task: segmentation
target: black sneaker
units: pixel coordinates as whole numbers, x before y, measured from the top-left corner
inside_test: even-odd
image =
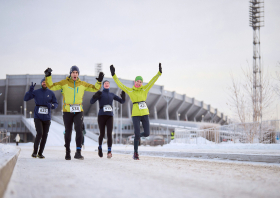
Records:
[[[98,146],[98,155],[101,159],[103,157],[103,153],[101,148],[100,150]]]
[[[84,160],[84,158],[81,154],[81,150],[79,148],[76,152],[74,157],[75,159]]]
[[[68,151],[66,150],[65,160],[71,160],[71,154],[70,156],[71,152],[69,149]]]
[[[35,154],[34,152],[31,156],[34,158],[38,157],[37,156],[36,152]]]
[[[37,157],[41,159],[44,159],[46,157],[41,154],[38,154]]]
[[[133,159],[135,160],[139,160],[139,156],[137,152],[134,152]]]

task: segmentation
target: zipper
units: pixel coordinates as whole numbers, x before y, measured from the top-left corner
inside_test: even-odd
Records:
[[[75,104],[75,80],[74,83],[74,103],[72,104]]]

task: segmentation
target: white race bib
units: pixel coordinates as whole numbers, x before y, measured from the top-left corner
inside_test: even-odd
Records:
[[[112,111],[112,107],[109,105],[104,105],[103,107],[103,111],[106,112],[111,112]]]
[[[147,107],[146,102],[139,102],[138,105],[140,110],[143,109],[147,109]]]
[[[77,112],[81,112],[80,105],[78,104],[72,104],[74,105],[70,105],[70,112],[72,113]]]
[[[38,112],[40,114],[48,114],[48,108],[46,107],[40,106]]]

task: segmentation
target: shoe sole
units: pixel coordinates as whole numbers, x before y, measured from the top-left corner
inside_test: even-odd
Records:
[[[80,160],[84,160],[84,158],[77,158],[73,157],[76,159]]]
[[[107,155],[107,158],[110,159],[112,158],[112,153],[111,155]]]
[[[37,155],[36,157],[30,156],[33,158],[37,158]]]

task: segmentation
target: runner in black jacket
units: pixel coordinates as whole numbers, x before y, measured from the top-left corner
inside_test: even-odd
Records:
[[[106,80],[103,83],[103,88],[104,86],[103,92],[99,91],[95,93],[90,101],[91,104],[94,104],[98,99],[99,101],[99,106],[100,108],[98,116],[98,123],[100,131],[99,142],[98,153],[99,157],[103,157],[102,148],[102,143],[105,133],[105,125],[107,128],[107,134],[108,142],[107,140],[108,149],[107,158],[111,158],[112,156],[111,150],[112,144],[112,140],[113,120],[113,111],[112,104],[114,99],[122,104],[125,102],[125,92],[122,91],[121,96],[121,98],[110,92],[109,93],[110,87],[110,82]]]

